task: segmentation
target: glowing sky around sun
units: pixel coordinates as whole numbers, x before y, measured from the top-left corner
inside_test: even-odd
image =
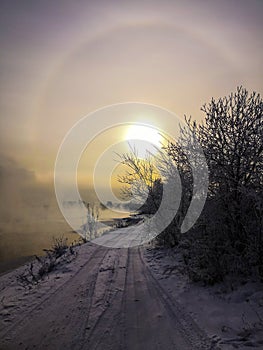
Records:
[[[259,1],[193,1],[105,1],[11,1],[1,1],[1,28],[0,32],[1,50],[1,154],[18,162],[20,167],[34,172],[37,181],[45,182],[52,181],[55,158],[59,146],[65,134],[80,118],[98,108],[115,103],[133,101],[155,104],[171,110],[181,117],[185,114],[199,120],[203,117],[199,107],[212,98],[227,95],[239,85],[263,94],[262,63],[263,59],[262,40],[262,23],[263,3]],[[104,147],[102,141],[98,147],[98,151]],[[115,136],[108,134],[108,141]]]

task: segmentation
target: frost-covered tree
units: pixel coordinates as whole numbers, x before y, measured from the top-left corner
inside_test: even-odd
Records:
[[[243,273],[250,270],[253,266],[257,268],[261,276],[263,276],[263,235],[262,231],[263,197],[262,185],[263,181],[263,102],[259,94],[254,92],[250,94],[246,89],[239,87],[236,92],[217,100],[213,99],[201,108],[205,115],[203,122],[199,124],[190,118],[186,120],[187,128],[181,128],[181,134],[178,141],[169,143],[166,149],[166,153],[180,173],[183,190],[183,196],[178,217],[180,222],[184,216],[193,195],[191,167],[188,156],[195,153],[198,161],[198,152],[195,152],[195,144],[190,140],[193,136],[202,147],[209,169],[209,180],[208,198],[202,214],[194,228],[182,239],[189,242],[189,258],[192,262],[195,277],[202,279],[204,275],[211,281],[221,280],[226,273],[239,271]],[[210,271],[202,276],[201,269]]]
[[[118,155],[120,164],[124,165],[126,168],[125,174],[118,176],[118,181],[123,185],[121,191],[123,198],[128,199],[132,199],[135,203],[144,203],[140,209],[140,211],[146,214],[152,214],[157,211],[161,201],[162,195],[162,181],[160,175],[157,170],[152,155],[149,154],[145,159],[140,158],[136,150],[131,148],[130,152]]]

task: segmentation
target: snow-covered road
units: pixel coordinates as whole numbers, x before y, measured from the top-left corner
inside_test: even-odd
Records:
[[[49,277],[30,290],[26,291],[17,285],[15,274],[21,273],[23,267],[13,272],[1,277],[2,288],[0,295],[2,300],[1,317],[1,349],[84,349],[91,350],[95,349],[130,350],[140,349],[147,350],[161,349],[165,350],[212,349],[210,341],[189,315],[163,287],[152,272],[144,257],[144,247],[124,248],[109,248],[89,243],[79,247],[79,252],[76,259],[52,272]],[[135,229],[127,228],[111,233],[107,238],[116,240]]]

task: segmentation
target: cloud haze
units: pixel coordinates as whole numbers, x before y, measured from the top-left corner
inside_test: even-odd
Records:
[[[106,105],[122,102],[133,101],[155,104],[171,110],[181,117],[186,114],[201,120],[200,106],[214,97],[224,96],[235,90],[237,85],[243,85],[249,90],[255,90],[262,94],[263,90],[262,63],[263,59],[262,40],[263,25],[262,21],[263,3],[257,0],[247,1],[228,0],[218,1],[191,0],[183,1],[81,1],[9,1],[5,0],[1,2],[0,27],[1,67],[0,101],[1,119],[0,134],[1,222],[9,223],[5,229],[11,230],[10,222],[21,222],[26,220],[37,202],[39,206],[48,205],[49,197],[54,199],[53,184],[53,170],[58,148],[69,129],[83,116]],[[103,151],[103,142],[96,151]]]

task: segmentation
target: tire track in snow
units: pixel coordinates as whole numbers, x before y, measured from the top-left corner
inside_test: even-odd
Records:
[[[74,275],[68,279],[56,289],[50,293],[36,305],[25,312],[23,314],[14,324],[10,327],[0,334],[1,339],[8,338],[11,342],[15,337],[15,336],[20,330],[24,328],[28,325],[28,328],[30,328],[30,323],[34,316],[38,316],[38,314],[42,314],[42,311],[45,311],[45,306],[49,304],[52,305],[54,304],[54,298],[59,295],[58,299],[63,300],[63,295],[67,289],[74,285],[74,281],[79,278],[79,276],[89,265],[92,266],[92,259],[98,259],[98,253],[102,254],[101,261],[109,250],[107,248],[103,249],[99,246],[94,248],[95,249],[89,257],[87,261],[82,265],[80,267]],[[99,264],[95,264],[97,265],[93,265],[99,269]],[[66,300],[67,295],[64,297]],[[50,312],[52,313],[52,309]]]

